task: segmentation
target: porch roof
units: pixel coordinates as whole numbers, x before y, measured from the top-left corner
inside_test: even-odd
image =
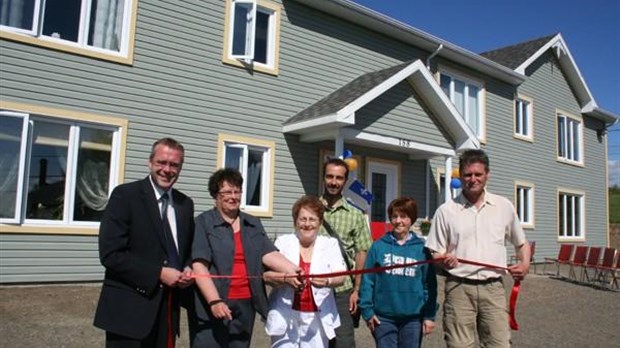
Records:
[[[369,147],[389,148],[395,151],[408,153],[414,156],[429,158],[438,155],[454,155],[462,150],[480,147],[478,139],[437,83],[430,72],[419,59],[362,75],[303,110],[283,123],[283,132],[301,135],[301,141],[310,142],[333,139],[337,136],[342,136],[348,143],[359,143]],[[455,146],[447,143],[442,147],[413,142],[406,146],[397,138],[347,127],[355,124],[355,112],[406,79],[449,135]]]

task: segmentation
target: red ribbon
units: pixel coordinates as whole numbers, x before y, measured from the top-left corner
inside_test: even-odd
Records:
[[[515,331],[519,330],[519,325],[516,321],[515,313],[517,301],[520,290],[521,285],[520,280],[515,280],[511,293],[510,297],[509,312],[509,320],[510,328]]]
[[[436,259],[420,261],[402,264],[387,266],[367,268],[358,270],[343,271],[330,273],[312,274],[305,274],[300,276],[306,278],[325,278],[342,276],[357,275],[371,273],[377,273],[392,269],[408,267],[424,264],[433,263],[443,261],[443,258],[436,258]],[[512,330],[518,330],[519,326],[515,317],[517,301],[520,290],[520,280],[515,280],[511,293],[509,305],[509,323]],[[216,279],[228,279],[251,278],[263,278],[263,276],[247,275],[248,276],[226,275],[199,274],[195,274],[191,277],[195,278],[206,277]],[[462,259],[456,259],[461,263],[484,267],[485,268],[503,270],[508,270],[508,268],[501,266]],[[291,274],[289,275],[284,275],[283,278],[288,278],[299,277],[300,275],[296,274]]]

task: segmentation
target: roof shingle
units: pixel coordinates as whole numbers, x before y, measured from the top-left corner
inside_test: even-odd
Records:
[[[493,50],[481,53],[480,55],[507,67],[513,70],[517,68],[529,58],[533,55],[543,46],[558,34],[554,34],[548,36],[516,44]]]

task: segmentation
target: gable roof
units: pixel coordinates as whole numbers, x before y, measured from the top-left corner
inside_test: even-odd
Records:
[[[377,71],[362,75],[303,110],[283,123],[283,133],[301,134],[303,139],[315,141],[324,140],[337,135],[347,137],[351,140],[362,141],[369,145],[381,146],[398,145],[403,150],[398,139],[383,135],[378,136],[353,129],[345,129],[346,126],[355,125],[355,112],[369,103],[402,81],[408,80],[416,92],[420,95],[455,143],[454,149],[449,143],[443,148],[416,143],[412,143],[411,150],[419,150],[437,155],[449,155],[462,150],[473,148],[479,148],[480,144],[476,136],[466,123],[432,76],[430,72],[420,60],[415,60]]]
[[[320,117],[326,115],[339,113],[349,113],[345,108],[357,99],[381,84],[412,63],[412,60],[395,66],[378,71],[368,73],[360,76],[339,89],[333,92],[314,104],[300,112],[283,123],[284,125],[293,124],[302,121]]]
[[[614,115],[608,111],[599,108],[581,74],[561,34],[557,34],[540,38],[494,50],[481,53],[481,55],[508,67],[515,70],[517,73],[525,75],[526,69],[542,55],[551,50],[558,60],[559,64],[575,94],[581,108],[581,112],[590,116],[608,123],[614,123],[618,121],[618,116]]]
[[[493,50],[481,53],[480,55],[514,70],[524,63],[527,59],[536,54],[536,52],[558,34],[553,35],[547,36],[540,38],[516,44]]]

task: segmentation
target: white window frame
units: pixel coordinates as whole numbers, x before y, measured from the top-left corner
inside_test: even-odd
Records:
[[[533,99],[522,96],[516,96],[514,103],[514,134],[515,138],[531,141],[533,140]]]
[[[275,142],[227,134],[220,134],[218,137],[218,168],[224,168],[227,154],[227,148],[234,148],[241,149],[242,153],[240,161],[240,168],[234,168],[240,171],[244,179],[242,190],[241,209],[256,216],[265,217],[271,217],[273,212],[274,177],[275,155]],[[248,152],[251,150],[257,150],[262,152],[263,167],[261,169],[261,193],[259,205],[247,205],[247,194]]]
[[[256,0],[233,0],[232,4],[230,17],[231,29],[229,32],[229,40],[230,44],[229,49],[229,56],[234,59],[243,59],[250,63],[254,56],[254,42],[256,27],[256,17],[257,7]],[[245,54],[235,55],[233,52],[233,48],[236,23],[236,14],[238,5],[249,5],[250,9],[248,15],[246,27],[245,48]]]
[[[80,139],[79,134],[81,128],[98,129],[103,129],[113,132],[108,192],[108,196],[116,186],[121,183],[124,157],[121,152],[125,149],[122,145],[126,139],[127,121],[122,119],[53,108],[34,106],[18,103],[0,101],[0,114],[4,116],[22,117],[25,126],[22,131],[18,185],[18,190],[15,204],[18,208],[12,218],[0,218],[0,222],[3,232],[14,233],[44,233],[67,234],[97,234],[100,222],[94,221],[74,221],[73,212],[74,208],[77,171],[77,159],[79,152]],[[63,211],[62,220],[29,219],[25,218],[26,212],[30,156],[33,133],[32,126],[35,121],[68,125],[70,127],[67,152],[67,161]]]
[[[584,144],[583,137],[583,120],[580,118],[561,111],[556,111],[556,132],[557,142],[556,148],[558,161],[571,164],[583,165]],[[579,139],[574,139],[576,134]],[[559,127],[563,125],[561,130]]]
[[[0,110],[0,116],[22,118],[22,128],[20,144],[20,149],[18,169],[17,188],[14,210],[15,212],[13,218],[0,218],[0,223],[4,223],[19,224],[22,218],[22,213],[24,190],[24,183],[26,175],[26,166],[28,155],[28,149],[29,119],[29,115],[24,113],[15,112],[8,110]]]
[[[6,39],[13,40],[65,51],[123,63],[131,63],[133,59],[133,44],[134,38],[137,7],[137,0],[125,0],[123,10],[121,42],[118,51],[88,45],[88,32],[90,24],[90,13],[92,4],[92,0],[81,0],[78,35],[77,42],[72,41],[45,35],[42,33],[44,26],[43,16],[45,0],[35,0],[33,11],[33,24],[31,29],[25,29],[4,25],[0,25],[0,37]]]
[[[521,226],[524,228],[534,228],[535,224],[535,186],[531,183],[519,181],[515,181],[515,208],[521,222]],[[523,215],[527,215],[529,218],[527,221],[523,220]]]
[[[278,75],[279,47],[279,33],[281,13],[281,6],[272,2],[267,0],[227,0],[224,48],[223,62],[233,65],[247,68],[249,65],[253,70]],[[237,5],[250,7],[251,10],[247,19],[245,43],[245,52],[242,54],[233,54],[233,49],[235,30],[235,14],[237,10]],[[266,54],[266,62],[259,62],[255,60],[255,41],[257,12],[269,15]]]
[[[465,86],[463,94],[464,96],[464,112],[466,113],[461,115],[466,124],[468,124],[481,142],[486,142],[486,111],[485,106],[486,90],[483,82],[477,80],[446,68],[441,67],[437,77],[441,87],[441,79],[442,75],[450,78],[448,98],[456,107],[455,98],[455,80],[462,82]],[[478,129],[474,129],[470,124],[471,116],[469,110],[469,89],[471,85],[478,89],[477,98],[477,107],[479,120],[478,125]]]
[[[557,194],[558,210],[558,239],[561,241],[585,241],[585,192],[561,188],[559,188]],[[569,230],[566,230],[566,226],[570,226],[570,231],[572,231],[572,235],[569,235]],[[580,212],[578,218],[574,213],[576,209]],[[570,211],[573,213],[570,217],[568,213]],[[562,230],[562,226],[565,226],[565,230]]]

